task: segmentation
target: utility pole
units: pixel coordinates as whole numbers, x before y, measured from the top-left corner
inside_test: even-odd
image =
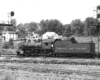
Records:
[[[97,58],[98,58],[100,54],[98,53],[100,53],[99,49],[100,47],[99,42],[100,30],[100,5],[98,5],[95,11],[96,11],[97,18],[96,16],[97,20],[96,28],[98,33],[98,47]]]
[[[11,14],[7,13],[8,17],[8,25],[10,23],[9,20],[10,15]]]

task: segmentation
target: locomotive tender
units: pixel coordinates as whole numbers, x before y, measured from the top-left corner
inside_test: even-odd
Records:
[[[76,38],[71,38],[67,39],[63,39],[65,40],[59,39],[55,39],[57,40],[52,39],[48,39],[41,41],[41,44],[37,45],[23,45],[18,49],[17,54],[19,56],[44,56],[48,57],[46,56],[55,57],[70,57],[74,56],[81,57],[94,57],[96,56],[95,51],[95,43],[91,42],[85,43],[76,43],[78,42],[74,39]]]

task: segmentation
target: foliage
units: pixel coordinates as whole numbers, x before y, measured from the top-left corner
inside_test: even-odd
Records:
[[[73,33],[73,34],[80,35],[81,34],[82,36],[84,25],[84,23],[79,19],[75,19],[77,20],[73,20],[71,23],[71,29]]]
[[[2,44],[2,48],[7,49],[11,48],[10,47],[9,42],[5,42]]]
[[[58,20],[54,19],[55,20],[52,19],[50,20],[42,20],[40,23],[42,27],[42,33],[44,33],[48,31],[52,31],[58,33],[58,34],[62,34],[64,30],[64,27],[62,23]]]
[[[12,25],[13,23],[13,26],[16,26],[17,22],[16,19],[12,19],[11,22]]]
[[[48,31],[52,31],[55,32],[60,35],[65,35],[67,33],[69,35],[74,35],[81,36],[88,35],[86,36],[90,35],[89,36],[93,35],[97,35],[96,24],[97,24],[97,20],[95,18],[91,17],[87,17],[84,21],[82,21],[79,19],[72,20],[72,22],[68,24],[63,25],[60,21],[56,19],[52,19],[48,20],[49,19],[45,20],[41,20],[40,23],[37,23],[33,22],[22,24],[18,24],[16,28],[17,28],[18,32],[18,34],[20,37],[24,37],[27,36],[28,33],[32,32],[36,32],[42,35],[43,34]]]
[[[0,32],[4,30],[5,26],[0,26]],[[5,24],[5,22],[2,22],[2,24]]]
[[[24,27],[22,23],[17,25],[17,29],[18,37],[21,38],[25,38],[26,35],[27,37],[27,32],[25,27]]]
[[[71,25],[69,24],[65,24],[64,26],[65,30],[63,34],[63,36],[64,36],[68,37],[72,35],[72,31],[71,33],[72,29],[71,31]]]
[[[16,19],[12,19],[10,23],[14,25],[12,26],[7,26],[2,30],[11,31],[16,31],[16,22],[17,24]]]
[[[85,24],[85,30],[88,36],[89,34],[89,36],[95,34],[96,30],[96,25],[95,27],[96,23],[95,21],[97,20],[92,17],[88,17],[87,19],[86,17]]]
[[[13,48],[14,44],[14,43],[13,39],[10,39],[9,42],[10,47]]]
[[[14,47],[14,43],[13,39],[11,39],[7,42],[4,42],[2,46],[2,48],[6,49],[13,48]]]
[[[28,28],[27,28],[29,32],[33,32],[34,31],[38,28],[37,23],[33,22],[29,23],[29,24]]]
[[[22,38],[26,38],[24,37],[28,35],[27,34],[34,31],[38,28],[37,23],[33,22],[29,23],[21,24],[23,23],[21,23],[17,25],[17,32],[19,37]]]

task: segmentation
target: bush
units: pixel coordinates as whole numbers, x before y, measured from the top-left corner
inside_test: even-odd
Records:
[[[5,42],[2,44],[2,48],[7,49],[11,48],[10,47],[9,42]]]
[[[4,42],[2,46],[2,48],[6,49],[13,48],[14,47],[14,43],[13,39],[10,39],[9,42]]]
[[[9,41],[9,45],[12,46],[14,45],[14,43],[13,39],[10,39]]]

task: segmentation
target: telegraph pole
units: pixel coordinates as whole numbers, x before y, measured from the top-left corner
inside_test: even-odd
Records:
[[[9,13],[7,13],[8,17],[8,25],[9,23],[9,17],[10,17]]]
[[[98,5],[96,11],[95,9],[97,17],[97,22],[96,27],[98,34],[98,47],[97,58],[99,57],[99,52],[100,54],[99,47],[100,49],[99,40],[100,28],[100,5]]]

